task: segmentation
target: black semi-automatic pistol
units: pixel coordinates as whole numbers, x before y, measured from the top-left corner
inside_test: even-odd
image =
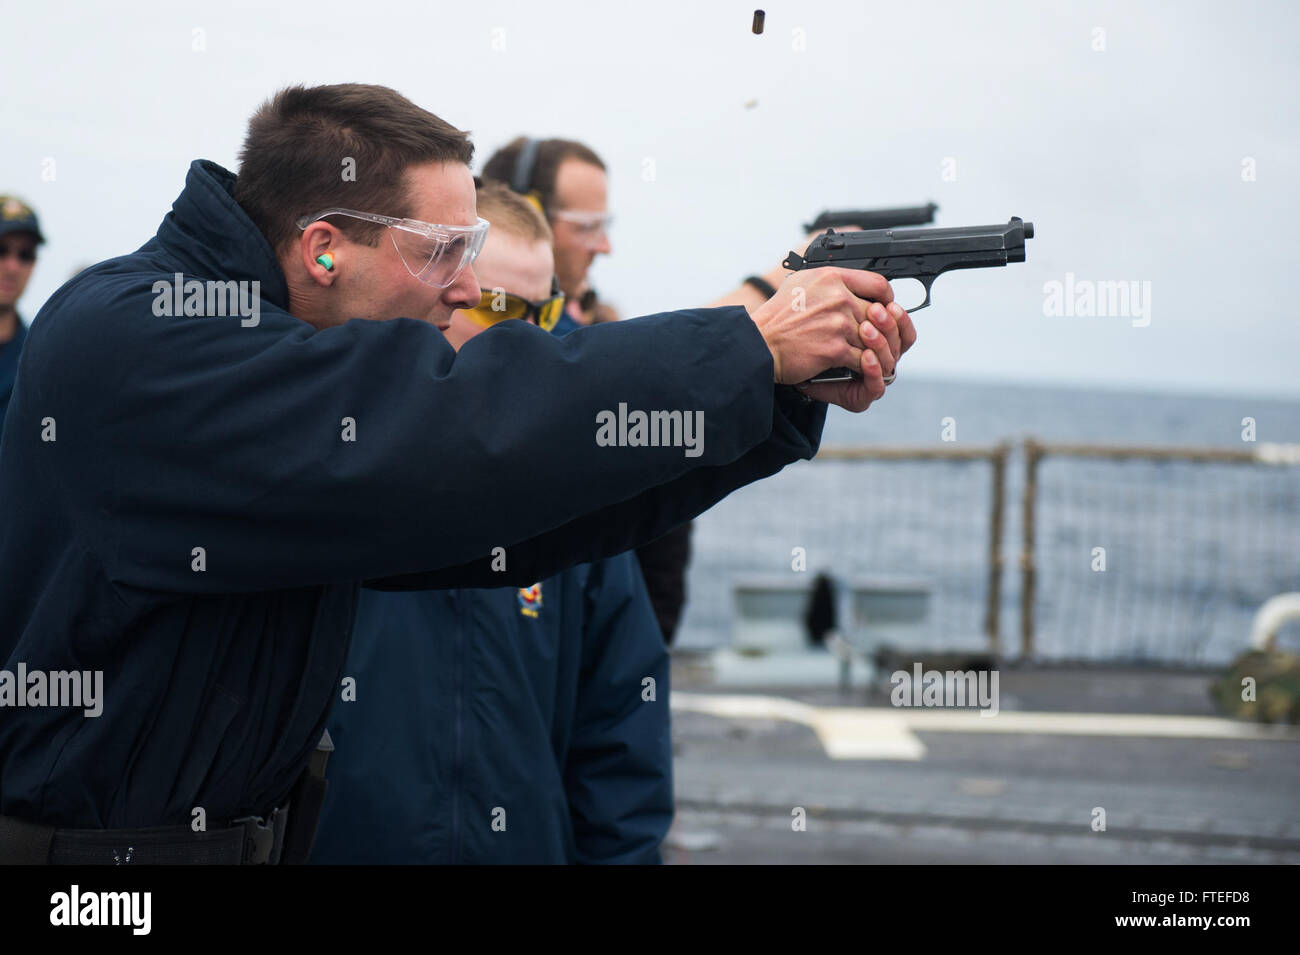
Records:
[[[925,290],[925,301],[907,311],[916,311],[929,305],[931,288],[936,278],[944,272],[959,269],[995,267],[1025,261],[1025,241],[1035,236],[1033,224],[1013,216],[1007,224],[953,228],[854,231],[841,233],[830,230],[814,239],[802,256],[792,251],[782,263],[785,268],[792,270],[831,266],[876,272],[888,280],[911,278],[920,281]],[[843,381],[858,377],[857,372],[842,367],[830,369],[813,378],[812,382]]]
[[[840,228],[851,225],[863,230],[884,229],[905,226],[925,225],[932,223],[938,206],[932,202],[924,206],[883,209],[859,210],[830,210],[822,212],[814,221],[803,226],[807,232],[818,232],[831,228]]]

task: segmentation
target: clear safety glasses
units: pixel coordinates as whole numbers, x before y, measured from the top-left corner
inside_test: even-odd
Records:
[[[436,224],[405,218],[397,218],[347,209],[333,208],[311,215],[302,216],[297,221],[297,228],[304,229],[312,223],[329,216],[340,215],[385,225],[401,260],[411,275],[422,283],[439,288],[447,288],[476,259],[483,246],[489,227],[488,221],[480,217],[474,226],[455,226]]]
[[[606,239],[614,217],[608,213],[573,210],[561,210],[552,213],[552,218],[570,224],[580,243],[588,249],[598,249]]]

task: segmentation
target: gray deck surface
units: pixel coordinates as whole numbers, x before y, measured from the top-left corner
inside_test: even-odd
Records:
[[[678,822],[663,855],[668,863],[950,863],[1189,864],[1300,863],[1300,741],[949,732],[917,732],[927,751],[921,760],[831,760],[811,727],[778,719],[735,719],[674,710]],[[1206,690],[1209,675],[1135,670],[1009,670],[1001,671],[1002,710],[1214,715]],[[825,688],[712,686],[685,657],[674,661],[674,692],[760,694],[831,706],[889,705],[884,697],[859,688],[847,695]],[[1091,830],[1092,810],[1106,809],[1106,832]],[[793,808],[807,811],[807,831],[792,830]],[[713,848],[682,848],[702,839],[717,843]]]

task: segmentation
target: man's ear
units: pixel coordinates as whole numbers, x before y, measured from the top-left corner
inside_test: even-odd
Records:
[[[308,226],[298,242],[298,253],[302,264],[310,277],[321,286],[328,286],[332,284],[340,269],[341,247],[340,236],[336,227],[324,222],[315,222]]]

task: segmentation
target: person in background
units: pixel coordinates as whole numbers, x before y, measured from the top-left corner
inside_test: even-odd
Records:
[[[597,255],[609,255],[612,249],[608,233],[612,220],[607,208],[608,182],[605,163],[589,146],[573,140],[517,138],[493,154],[484,165],[482,177],[508,185],[513,191],[526,197],[547,219],[552,232],[556,274],[566,298],[565,316],[558,330],[562,334],[579,325],[590,324],[597,297],[588,275]]]
[[[516,192],[525,196],[548,218],[554,238],[553,247],[558,279],[569,303],[556,331],[563,335],[581,325],[607,322],[618,318],[611,308],[600,302],[588,276],[597,255],[609,255],[612,249],[607,232],[612,220],[607,208],[608,185],[606,164],[588,145],[572,140],[517,137],[490,157],[483,168],[483,178],[506,183]],[[661,537],[638,547],[636,552],[664,642],[672,645],[686,599],[686,574],[690,559],[693,526],[689,521]]]
[[[563,571],[530,587],[400,592],[363,591],[345,674],[356,681],[356,698],[336,706],[328,728],[336,747],[328,771],[330,786],[312,859],[316,863],[655,863],[673,815],[668,656],[632,552]],[[499,323],[523,320],[552,329],[564,302],[553,273],[550,228],[533,206],[498,183],[478,188],[477,210],[492,226],[475,268],[482,287],[479,307],[455,311],[444,334],[457,350],[471,351],[472,339]]]
[[[17,303],[23,294],[34,270],[38,246],[44,242],[36,214],[28,205],[15,197],[0,195],[0,434],[13,389],[20,355],[26,336],[26,328],[17,311]]]

